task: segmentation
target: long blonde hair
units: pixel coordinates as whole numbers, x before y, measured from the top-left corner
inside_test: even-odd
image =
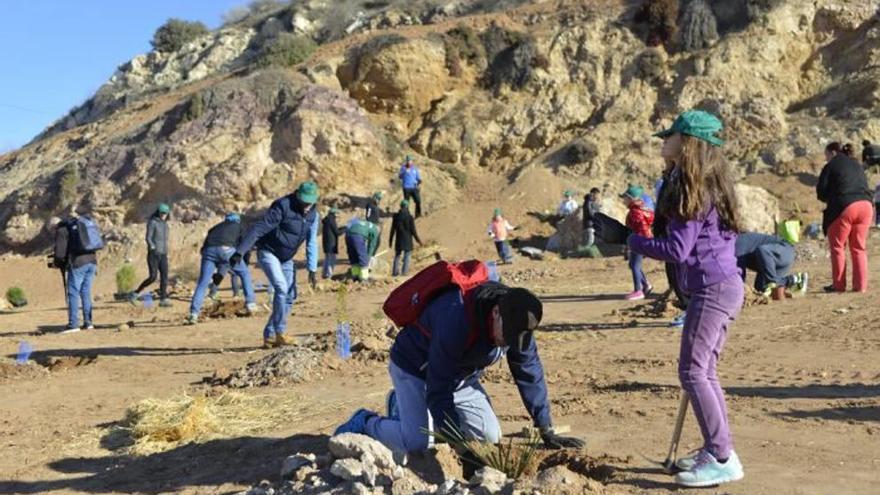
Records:
[[[740,232],[740,222],[737,199],[732,171],[720,148],[700,139],[682,134],[682,146],[680,155],[675,160],[676,168],[669,178],[670,194],[664,194],[666,200],[658,206],[660,213],[668,218],[677,217],[686,221],[696,219],[707,212],[712,205],[716,208],[722,224],[726,229],[736,232]]]

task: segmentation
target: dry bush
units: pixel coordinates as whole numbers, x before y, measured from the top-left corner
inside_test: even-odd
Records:
[[[686,5],[681,17],[681,45],[683,50],[688,51],[693,51],[708,48],[718,39],[717,22],[715,15],[709,5],[705,0],[690,0]]]
[[[648,0],[642,7],[636,16],[636,21],[648,25],[647,41],[650,46],[654,46],[667,43],[672,40],[676,33],[677,29],[677,23],[679,12],[679,0]]]

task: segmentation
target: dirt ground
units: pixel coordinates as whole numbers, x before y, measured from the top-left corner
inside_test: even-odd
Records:
[[[291,394],[300,398],[288,421],[255,435],[184,445],[162,453],[131,457],[116,449],[107,432],[124,417],[126,408],[139,400],[197,393],[209,387],[203,379],[257,360],[269,352],[259,349],[264,316],[211,320],[192,327],[182,325],[189,301],[175,298],[172,309],[144,309],[112,301],[112,269],[101,269],[97,283],[96,330],[69,335],[58,334],[66,322],[59,277],[38,258],[6,258],[0,261],[3,286],[22,285],[32,303],[24,309],[0,313],[0,493],[231,493],[264,480],[277,480],[282,459],[295,452],[320,451],[328,433],[359,406],[379,409],[390,384],[383,359],[354,360],[327,367],[305,382],[244,390],[254,394]],[[880,319],[875,288],[866,295],[821,293],[821,287],[828,283],[830,267],[820,243],[813,244],[817,258],[799,263],[798,270],[810,270],[813,287],[805,297],[746,307],[731,331],[719,371],[727,395],[736,448],[746,468],[745,480],[706,493],[761,494],[876,494],[880,476]],[[500,270],[507,281],[534,289],[545,300],[545,317],[538,340],[551,397],[554,421],[587,440],[590,455],[620,458],[610,484],[623,493],[669,493],[679,489],[649,461],[664,459],[678,403],[677,358],[680,331],[667,327],[668,317],[656,317],[621,299],[630,284],[626,264],[618,257],[599,259],[531,261],[522,258]],[[454,213],[467,222],[454,226],[448,221],[452,212],[434,212],[420,224],[429,237],[449,239],[448,256],[492,256],[491,242],[481,236],[489,201],[457,206]],[[335,328],[336,293],[303,291],[290,322],[292,333],[303,337]],[[485,381],[506,432],[518,432],[529,421],[503,364],[488,371]],[[382,283],[348,294],[349,319],[382,325],[381,304],[391,285]],[[35,364],[23,367],[11,365],[20,341],[30,342],[36,362],[55,363],[53,372]],[[687,419],[681,452],[699,447],[699,433],[692,415]],[[666,285],[660,263],[647,262],[648,277],[661,292]],[[874,232],[870,246],[871,258],[880,257],[880,236]],[[872,263],[872,280],[880,281],[880,264]],[[452,235],[457,229],[477,230],[474,236]],[[305,272],[299,271],[301,288],[305,286]]]

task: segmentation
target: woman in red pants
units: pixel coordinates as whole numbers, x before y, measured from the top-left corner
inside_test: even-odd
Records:
[[[873,218],[872,194],[868,186],[866,175],[860,163],[843,153],[839,143],[833,142],[826,147],[825,154],[828,162],[822,170],[816,188],[818,199],[827,205],[823,213],[823,229],[829,242],[832,265],[832,284],[824,288],[826,292],[844,292],[846,288],[846,257],[845,248],[848,242],[853,266],[853,291],[862,292],[867,291],[868,275],[866,243],[867,237]]]

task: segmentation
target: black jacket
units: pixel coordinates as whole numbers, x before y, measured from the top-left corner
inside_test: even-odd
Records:
[[[389,246],[394,245],[396,252],[409,251],[413,251],[413,237],[421,244],[421,241],[418,235],[413,217],[408,210],[402,209],[393,216],[391,231],[389,241]]]
[[[337,225],[335,214],[328,214],[322,221],[322,245],[324,254],[329,253],[338,254],[338,238],[341,234],[341,230]]]
[[[98,262],[94,252],[89,253],[77,254],[73,253],[72,242],[70,232],[70,227],[73,222],[77,222],[75,218],[70,218],[60,222],[56,227],[53,257],[53,261],[56,267],[63,268],[71,267],[76,268],[89,264]]]
[[[366,220],[377,225],[381,223],[382,212],[380,208],[376,199],[370,198],[365,208],[365,216]]]
[[[863,148],[862,156],[862,160],[864,164],[868,165],[872,165],[880,162],[880,146],[872,144]]]
[[[823,230],[826,234],[830,226],[842,213],[852,203],[863,200],[872,201],[872,194],[868,186],[867,178],[861,164],[852,158],[839,154],[830,160],[822,170],[816,188],[817,198],[828,205],[823,213]]]
[[[219,247],[224,246],[233,248],[237,247],[241,239],[243,232],[242,226],[240,222],[223,221],[212,227],[208,232],[201,250],[211,247]]]

